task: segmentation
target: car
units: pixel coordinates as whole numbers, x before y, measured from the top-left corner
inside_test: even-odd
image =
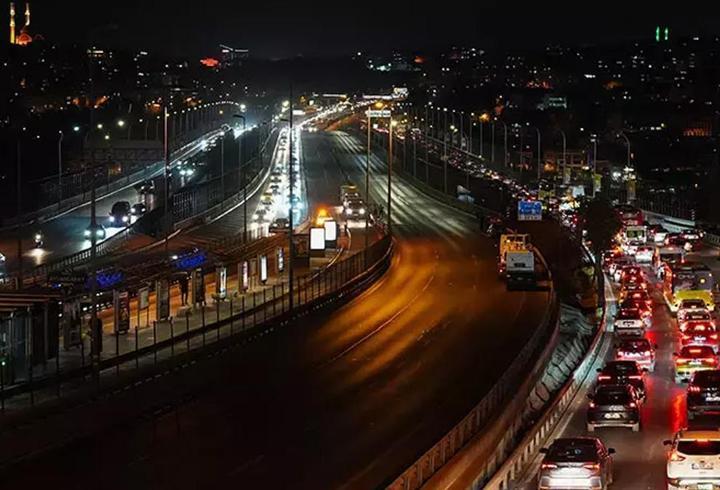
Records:
[[[693,243],[685,238],[683,237],[681,233],[667,233],[664,244],[666,246],[675,246],[682,247],[684,250],[689,251],[693,250]]]
[[[639,263],[648,263],[646,264],[652,263],[654,255],[654,248],[647,246],[641,246],[636,249],[635,254],[635,260]]]
[[[708,346],[694,345],[689,345],[681,348],[679,353],[673,353],[675,364],[675,371],[674,378],[675,382],[679,384],[689,381],[692,376],[697,372],[705,370],[712,370],[718,368],[718,363],[717,356],[712,347]]]
[[[578,488],[591,489],[605,489],[613,482],[613,465],[612,456],[616,451],[612,448],[608,448],[597,438],[583,437],[575,438],[559,438],[554,440],[550,447],[541,449],[540,453],[544,454],[538,475],[538,490],[544,490]]]
[[[619,296],[621,301],[623,301],[627,298],[633,293],[637,292],[641,292],[643,293],[647,292],[647,284],[644,282],[630,282],[621,287]]]
[[[137,203],[133,205],[132,206],[130,212],[132,216],[138,217],[144,215],[147,211],[147,206],[143,203]]]
[[[142,182],[136,186],[137,191],[142,194],[154,193],[155,191],[155,185],[153,180],[147,180]]]
[[[707,322],[697,321],[699,322],[689,322],[686,328],[681,334],[681,343],[683,346],[688,345],[703,345],[712,347],[715,353],[717,353],[719,345],[718,338],[718,333],[714,324]]]
[[[5,255],[2,253],[0,253],[0,278],[3,278],[6,274],[6,264],[7,260]]]
[[[720,370],[715,369],[711,370],[699,371],[693,375],[688,385],[686,400],[687,411],[689,420],[693,420],[697,415],[708,414],[712,414],[716,415],[720,414]]]
[[[106,236],[106,231],[104,227],[101,223],[96,223],[94,227],[90,224],[84,231],[84,237],[87,239],[91,239],[94,230],[95,235],[96,239],[104,239]]]
[[[657,224],[655,225],[650,225],[647,230],[648,235],[649,239],[653,241],[656,244],[663,244],[667,235],[668,231],[661,225]]]
[[[720,431],[716,429],[712,430],[694,430],[682,429],[676,433],[672,440],[665,440],[664,445],[669,446],[670,450],[667,455],[666,472],[667,490],[711,490],[720,487]]]
[[[610,266],[611,268],[612,263],[619,259],[625,257],[622,251],[618,249],[614,249],[609,251],[603,252],[602,259],[602,265],[605,270],[610,271]]]
[[[272,233],[285,233],[289,232],[289,218],[275,218],[272,222],[268,230]]]
[[[645,330],[646,325],[642,314],[638,308],[624,308],[619,310],[615,318],[614,324],[615,332],[620,336],[628,335],[632,336],[643,335]]]
[[[680,332],[684,332],[686,330],[691,326],[698,323],[705,324],[710,324],[716,326],[715,322],[712,317],[708,310],[696,310],[685,313],[681,319],[683,320],[678,320],[678,325]]]
[[[631,265],[629,266],[624,266],[621,271],[621,277],[620,281],[623,286],[633,283],[644,283],[646,282],[641,268],[635,265]]]
[[[626,256],[622,256],[613,260],[609,266],[608,271],[614,281],[619,283],[621,281],[623,268],[634,264],[634,258]]]
[[[344,212],[347,219],[363,219],[366,213],[366,210],[364,202],[357,200],[353,201],[350,201],[345,208]]]
[[[597,381],[598,385],[609,385],[627,384],[632,385],[637,391],[640,398],[644,400],[646,395],[646,390],[644,380],[644,374],[646,370],[641,369],[635,361],[611,361],[606,363],[605,367],[601,369],[597,369],[598,374]]]
[[[643,301],[635,301],[631,299],[626,299],[621,302],[619,306],[619,310],[626,309],[637,309],[639,310],[644,321],[646,327],[651,327],[652,323],[652,306]]]
[[[657,346],[653,344],[645,337],[637,336],[639,337],[630,337],[620,340],[616,347],[615,359],[621,361],[633,361],[637,363],[639,367],[646,369],[650,372],[654,372],[656,360],[655,351]]]
[[[130,223],[131,211],[131,207],[129,201],[119,201],[114,203],[111,209],[109,219],[110,223],[114,226],[125,226]]]
[[[648,307],[652,307],[652,299],[646,290],[638,289],[634,289],[636,290],[629,291],[624,299],[624,300],[628,300],[634,303],[640,303],[644,304]]]
[[[639,408],[641,401],[635,389],[631,385],[625,384],[621,385],[599,385],[593,394],[587,395],[590,400],[586,414],[586,427],[589,432],[593,432],[596,427],[630,427],[634,433],[640,431],[640,415]]]
[[[683,321],[686,315],[691,312],[698,311],[707,311],[707,307],[703,299],[683,299],[680,303],[678,307],[677,316],[678,322]]]

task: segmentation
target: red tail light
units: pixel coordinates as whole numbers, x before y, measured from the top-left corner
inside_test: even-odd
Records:
[[[611,376],[605,375],[599,375],[598,378],[599,381],[606,381],[611,379]]]
[[[672,452],[669,459],[674,462],[684,461],[686,458],[676,452]]]
[[[598,471],[600,467],[599,464],[593,463],[588,463],[583,465],[584,468],[595,471]]]
[[[629,379],[635,380],[639,380],[642,379],[642,375],[631,375],[630,377],[629,375]]]
[[[704,359],[707,363],[711,364],[715,364],[716,363],[716,359],[714,358],[706,358]]]
[[[630,402],[629,405],[630,408],[637,408],[637,404],[634,402]]]
[[[680,358],[679,357],[676,361],[677,364],[684,364],[688,362],[688,359]]]
[[[701,392],[701,388],[698,386],[692,386],[692,385],[688,387],[688,392],[693,393],[699,393]]]
[[[642,353],[645,356],[649,356],[651,355],[651,351],[647,350]]]
[[[596,406],[596,404],[595,403],[591,401],[590,403],[589,401],[589,407],[591,408],[595,408]]]
[[[542,463],[541,468],[542,469],[556,469],[558,466],[556,464],[548,463]]]
[[[711,339],[716,340],[718,339],[718,334],[714,333],[716,334],[711,334],[710,337]]]

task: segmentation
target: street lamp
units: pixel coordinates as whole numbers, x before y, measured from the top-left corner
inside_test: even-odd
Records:
[[[125,125],[126,124],[124,120],[121,119],[117,121],[117,126],[121,128],[123,128]]]
[[[59,130],[58,147],[58,202],[62,201],[62,145],[64,134],[62,130]]]
[[[618,137],[622,137],[625,140],[627,148],[627,157],[626,168],[632,168],[631,163],[631,145],[630,141],[628,137],[624,131],[620,131],[618,134]]]
[[[242,120],[242,133],[238,137],[238,161],[240,184],[243,190],[243,242],[247,242],[247,192],[245,180],[245,173],[242,158],[242,138],[246,129],[246,119],[244,115],[238,114],[234,114],[233,117]],[[244,111],[244,104],[242,104],[240,109]]]

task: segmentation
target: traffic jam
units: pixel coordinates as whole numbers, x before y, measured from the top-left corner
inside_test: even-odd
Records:
[[[537,474],[538,489],[604,488],[615,482],[618,488],[659,488],[693,490],[720,490],[720,370],[719,361],[720,339],[715,317],[715,281],[709,264],[717,259],[717,253],[703,252],[703,232],[696,230],[670,232],[661,225],[647,223],[641,211],[628,206],[617,206],[616,210],[623,222],[622,230],[616,238],[615,248],[601,256],[603,269],[610,280],[615,298],[615,314],[608,328],[614,338],[612,352],[603,365],[597,368],[596,377],[579,411],[584,411],[584,428],[581,421],[582,414],[576,411],[559,437],[541,451],[543,459]],[[636,476],[638,459],[658,473],[665,467],[664,475]],[[652,431],[643,437],[643,430]]]

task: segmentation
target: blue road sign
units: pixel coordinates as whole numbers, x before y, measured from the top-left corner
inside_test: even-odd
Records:
[[[542,201],[537,201],[522,200],[518,202],[518,221],[538,221],[542,220]]]

